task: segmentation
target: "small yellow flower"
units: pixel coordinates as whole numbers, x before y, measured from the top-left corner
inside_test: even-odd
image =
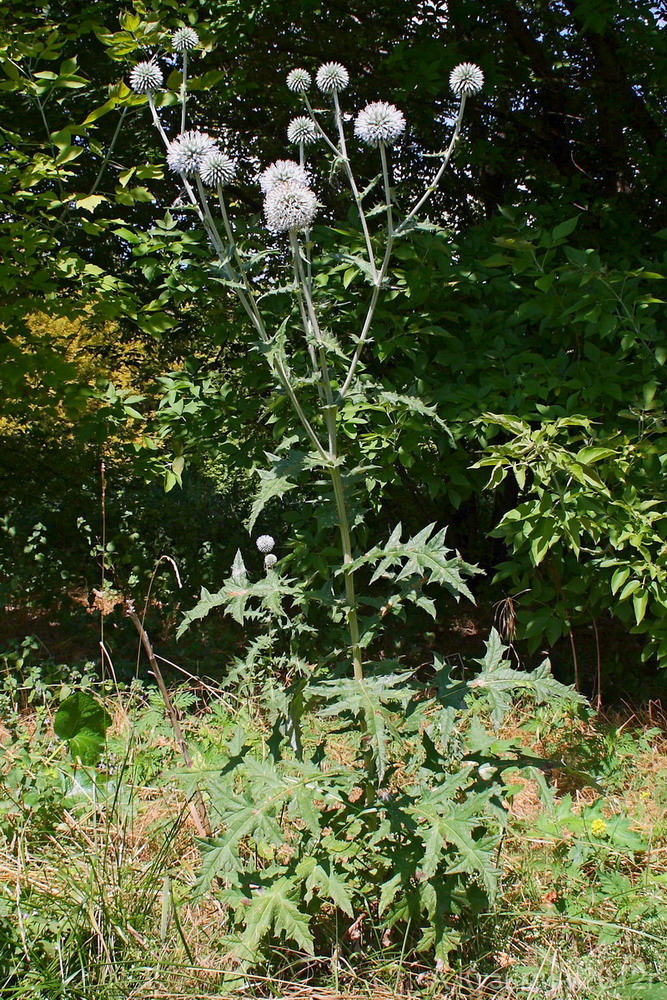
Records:
[[[600,838],[605,836],[607,831],[607,826],[604,820],[596,818],[591,822],[590,831],[593,837]]]

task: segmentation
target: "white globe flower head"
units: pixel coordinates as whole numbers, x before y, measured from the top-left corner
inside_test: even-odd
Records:
[[[297,68],[289,72],[286,80],[288,89],[295,93],[305,93],[310,89],[312,82],[311,76],[305,69]]]
[[[265,554],[271,553],[275,545],[275,541],[273,537],[267,534],[268,535],[260,535],[256,540],[256,546],[260,553]]]
[[[310,183],[304,167],[291,160],[278,160],[271,164],[261,173],[259,181],[262,192],[267,195],[276,184],[291,183],[305,187]]]
[[[131,88],[138,94],[152,93],[160,89],[163,84],[163,74],[158,64],[153,60],[141,62],[135,65],[132,70],[129,78]]]
[[[171,40],[172,48],[179,53],[184,53],[195,49],[198,45],[200,40],[197,32],[192,28],[187,25],[176,30],[172,35]]]
[[[274,554],[270,553],[265,556],[264,563],[265,568],[267,571],[275,566],[277,562],[277,558]]]
[[[320,137],[316,126],[310,118],[306,116],[299,116],[291,121],[288,127],[287,136],[289,142],[296,145],[310,145],[318,141]]]
[[[354,131],[356,136],[365,143],[372,146],[377,146],[381,144],[391,145],[396,142],[405,129],[405,119],[403,114],[393,105],[386,102],[374,102],[369,104],[360,112],[355,121]]]
[[[322,64],[316,75],[316,82],[318,87],[323,93],[330,94],[336,93],[345,89],[349,83],[349,75],[347,70],[340,63],[334,62]]]
[[[482,88],[484,81],[484,76],[482,70],[476,64],[470,63],[463,63],[456,66],[450,74],[450,87],[457,96],[469,96],[479,92]]]
[[[215,142],[208,134],[195,130],[191,130],[182,133],[169,143],[167,151],[167,162],[170,169],[185,176],[194,176],[199,170],[205,157],[217,149]]]
[[[237,165],[236,161],[218,149],[214,149],[204,155],[199,166],[199,174],[204,184],[210,187],[224,187],[233,181],[237,172]]]
[[[270,230],[277,233],[289,231],[293,232],[310,228],[315,218],[317,210],[317,199],[315,193],[309,188],[293,182],[285,182],[274,185],[266,196],[264,204],[264,212],[267,225]]]

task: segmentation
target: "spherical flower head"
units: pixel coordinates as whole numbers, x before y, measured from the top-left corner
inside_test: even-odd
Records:
[[[264,213],[268,228],[274,232],[296,231],[310,228],[315,217],[317,209],[317,199],[315,194],[311,189],[292,182],[278,183],[270,190],[266,196],[264,204]]]
[[[265,569],[268,571],[276,565],[277,561],[277,558],[274,554],[270,553],[265,556],[264,563]]]
[[[171,37],[171,42],[173,50],[179,53],[184,53],[195,49],[198,45],[200,40],[197,32],[192,28],[187,25],[176,30]]]
[[[323,93],[330,94],[339,92],[345,89],[349,83],[349,75],[347,70],[340,63],[334,62],[322,64],[316,75],[316,82],[318,87]]]
[[[277,160],[266,168],[260,176],[259,181],[262,192],[267,195],[276,184],[291,183],[305,187],[310,183],[305,168],[291,160]]]
[[[318,141],[319,137],[319,133],[316,126],[310,118],[306,116],[299,116],[291,121],[287,130],[287,137],[289,142],[296,145],[310,145]]]
[[[182,133],[169,143],[167,151],[167,162],[170,169],[177,173],[187,176],[194,176],[199,170],[205,157],[217,149],[215,142],[208,134],[195,130],[191,130]]]
[[[312,82],[311,76],[305,69],[297,68],[289,72],[286,80],[288,89],[295,93],[305,93],[310,89]]]
[[[271,553],[275,545],[275,541],[273,537],[269,535],[260,535],[256,540],[256,546],[260,553],[265,554]]]
[[[593,837],[597,838],[601,838],[605,836],[607,832],[607,825],[603,819],[595,818],[591,823],[590,830]]]
[[[138,94],[152,93],[160,89],[163,84],[163,74],[158,64],[153,60],[141,62],[135,65],[132,70],[129,78],[131,88]]]
[[[405,117],[394,105],[384,102],[374,102],[369,104],[360,112],[355,121],[354,131],[356,136],[368,145],[377,146],[382,143],[389,145],[395,143],[405,129]]]
[[[204,184],[214,188],[226,186],[234,180],[237,172],[237,162],[221,151],[214,148],[203,156],[199,168],[199,174]]]
[[[470,63],[463,63],[456,66],[450,74],[450,87],[457,96],[469,96],[479,92],[482,88],[484,81],[484,76],[482,71],[476,64]]]

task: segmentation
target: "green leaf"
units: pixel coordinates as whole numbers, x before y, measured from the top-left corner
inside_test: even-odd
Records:
[[[75,201],[76,207],[92,213],[98,205],[109,200],[105,196],[91,194],[93,195],[76,196]]]
[[[353,903],[344,879],[334,869],[332,859],[319,864],[314,857],[306,857],[298,865],[296,871],[297,876],[305,879],[306,890],[305,901],[310,902],[316,890],[319,896],[330,899],[343,912],[350,917],[354,916]]]
[[[70,751],[75,759],[79,759],[86,766],[94,765],[98,761],[104,747],[106,731],[111,724],[111,717],[104,707],[88,693],[78,691],[71,695],[61,703],[55,715],[53,726],[57,736],[68,743]]]
[[[479,804],[477,797],[472,795],[460,803],[451,800],[444,804],[436,801],[431,806],[428,796],[410,808],[410,812],[421,821],[418,830],[424,846],[424,854],[420,868],[428,879],[434,878],[441,865],[448,846],[453,846],[456,850],[453,860],[445,858],[446,874],[463,872],[477,875],[492,897],[497,887],[497,871],[494,859],[495,838],[488,836],[481,838],[473,836],[483,822],[478,814]]]
[[[369,676],[361,680],[346,678],[321,682],[307,687],[308,694],[316,698],[321,698],[330,703],[325,707],[317,710],[322,717],[337,716],[349,711],[355,717],[363,717],[372,748],[377,770],[378,782],[382,781],[387,765],[387,730],[393,730],[393,724],[384,706],[388,704],[407,704],[414,694],[414,688],[408,683],[412,675],[408,673],[386,674],[374,677]]]
[[[249,533],[253,531],[257,519],[266,506],[271,500],[280,498],[296,487],[295,483],[291,482],[287,475],[280,475],[275,467],[269,470],[256,470],[260,480],[260,485],[254,499],[250,514],[246,526]]]
[[[298,889],[293,880],[287,877],[281,877],[270,884],[254,890],[243,912],[245,928],[242,937],[242,942],[248,952],[248,957],[255,957],[261,941],[271,930],[277,934],[283,933],[287,939],[293,941],[309,955],[314,955],[314,942],[309,927],[309,916],[300,911],[293,897],[298,895]]]
[[[458,600],[463,596],[474,602],[472,594],[463,579],[463,574],[473,575],[481,571],[468,564],[456,553],[444,546],[445,528],[435,531],[435,524],[430,524],[411,539],[401,542],[402,526],[399,522],[385,546],[375,548],[353,562],[350,567],[355,569],[365,564],[377,564],[370,583],[386,576],[399,582],[413,575],[424,576],[427,583],[438,583],[443,586]]]
[[[557,241],[563,239],[571,234],[575,229],[578,223],[579,216],[575,216],[561,223],[554,228],[552,232],[552,240]]]
[[[649,595],[644,589],[638,590],[633,594],[633,607],[635,615],[636,624],[639,625],[643,620],[646,613]]]

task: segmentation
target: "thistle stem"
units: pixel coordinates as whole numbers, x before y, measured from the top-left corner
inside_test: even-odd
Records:
[[[182,80],[180,93],[181,103],[181,133],[185,132],[186,124],[187,85],[188,61],[187,49],[183,51]]]
[[[310,330],[317,343],[322,383],[326,400],[325,418],[329,439],[329,450],[331,462],[329,466],[337,512],[343,559],[343,570],[346,604],[346,615],[350,638],[350,645],[354,676],[356,680],[363,680],[363,665],[361,651],[354,573],[351,568],[352,558],[352,545],[345,497],[344,484],[339,463],[336,420],[337,406],[334,401],[329,368],[308,280],[304,271],[299,243],[295,231],[290,231],[290,240],[298,289],[304,301],[302,315],[306,328],[306,334]]]
[[[452,137],[439,168],[424,194],[415,204],[408,214],[397,227],[395,235],[400,235],[408,224],[427,202],[437,187],[449,163],[459,138],[464,112],[466,100],[466,93],[461,96],[459,109]]]
[[[337,92],[334,90],[333,97],[335,118],[339,136],[340,148],[340,154],[359,216],[366,244],[369,263],[374,282],[378,280],[377,269],[368,226],[362,202],[348,155],[341,111]]]

